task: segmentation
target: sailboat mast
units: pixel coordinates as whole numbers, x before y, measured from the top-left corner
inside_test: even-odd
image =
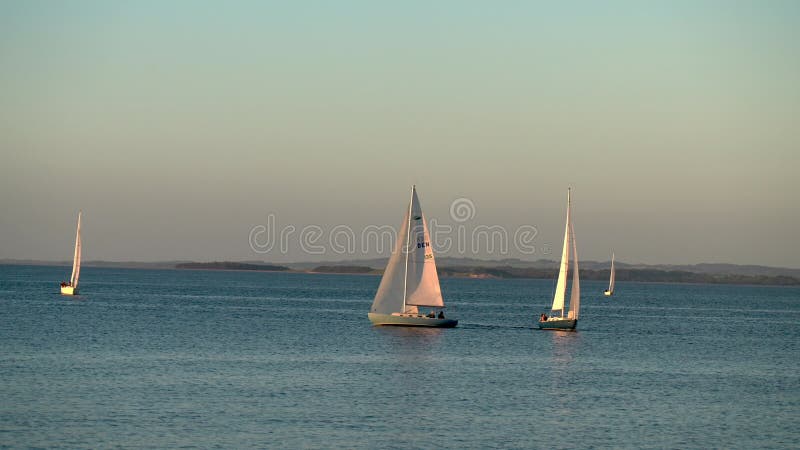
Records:
[[[412,211],[415,186],[416,185],[412,185],[412,187],[409,204],[407,228],[406,246],[405,265],[404,280],[403,303],[403,307],[401,312],[405,312],[406,308],[407,286],[408,262],[409,255],[410,251],[410,243],[411,215]]]
[[[566,254],[564,259],[565,269],[565,280],[567,279],[569,272],[569,262],[570,258],[569,249],[569,242],[572,240],[571,231],[571,187],[568,187],[568,202],[567,213],[566,226],[567,230],[565,238],[566,240],[564,244],[566,250]],[[562,302],[561,317],[565,316],[564,315],[566,302]]]

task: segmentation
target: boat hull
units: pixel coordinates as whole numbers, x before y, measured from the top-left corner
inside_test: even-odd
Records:
[[[606,296],[610,296],[614,294],[613,293],[612,291],[605,290],[607,291],[604,291],[604,295]]]
[[[368,313],[369,320],[376,326],[402,326],[423,327],[450,328],[454,327],[458,324],[458,320],[454,319],[441,318],[433,318],[422,315],[412,314],[388,314]]]
[[[61,286],[61,291],[60,291],[62,295],[78,295],[78,289],[74,287],[70,286]]]
[[[575,330],[577,323],[577,319],[558,318],[554,319],[549,319],[545,321],[539,321],[538,325],[540,329],[547,330]]]

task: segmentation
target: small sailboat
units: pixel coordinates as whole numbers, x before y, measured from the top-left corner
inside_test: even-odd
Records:
[[[608,289],[604,291],[604,296],[609,296],[613,295],[614,291],[615,281],[615,276],[614,257],[614,253],[612,252],[611,264],[610,271],[610,278],[609,285]]]
[[[368,315],[370,321],[375,325],[412,326],[453,328],[458,324],[458,320],[445,318],[443,310],[445,306],[443,300],[427,223],[421,209],[415,186],[412,186],[410,203],[400,230],[396,247],[390,258]],[[430,308],[427,314],[420,311],[419,307]]]
[[[78,285],[80,272],[81,256],[81,212],[79,211],[77,226],[72,273],[69,282],[62,282],[60,291],[62,295],[78,295]]]
[[[538,325],[540,329],[565,330],[575,330],[579,316],[580,302],[580,288],[577,249],[571,217],[571,192],[568,188],[567,214],[563,248],[559,272],[550,317],[545,314],[541,314]],[[565,300],[568,274],[570,270],[570,256],[573,260],[575,266],[571,268],[573,273],[569,309],[565,317]]]

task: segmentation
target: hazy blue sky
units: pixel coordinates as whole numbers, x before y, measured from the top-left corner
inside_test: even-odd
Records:
[[[567,185],[574,188],[575,230],[582,259],[607,259],[612,248],[621,261],[652,263],[732,262],[800,267],[798,155],[800,151],[800,2],[528,2],[407,1],[399,2],[162,2],[1,1],[0,10],[0,258],[70,259],[77,209],[84,210],[84,258],[116,260],[220,259],[284,261],[360,257],[372,255],[304,254],[293,234],[286,252],[255,253],[250,246],[250,231],[274,214],[277,227],[319,225],[325,234],[341,223],[360,233],[368,224],[399,226],[412,182],[417,184],[426,216],[470,230],[482,225],[504,227],[511,234],[523,224],[537,227],[534,255],[470,253],[464,256],[548,258],[544,248],[561,246]],[[463,223],[450,219],[450,204],[463,197],[475,204],[475,216]]]

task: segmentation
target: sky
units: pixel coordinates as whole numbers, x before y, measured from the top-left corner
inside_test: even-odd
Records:
[[[426,217],[436,226],[439,255],[487,258],[556,259],[563,239],[567,188],[572,187],[572,212],[580,259],[607,260],[612,250],[621,262],[683,264],[710,262],[800,267],[800,211],[798,207],[800,140],[800,2],[783,1],[405,2],[0,1],[0,258],[71,260],[77,214],[81,209],[84,260],[143,261],[180,260],[261,260],[275,262],[357,259],[389,254],[391,246],[367,245],[363,237],[376,226],[400,227],[412,184],[416,184]],[[492,229],[494,246],[480,240]]]

